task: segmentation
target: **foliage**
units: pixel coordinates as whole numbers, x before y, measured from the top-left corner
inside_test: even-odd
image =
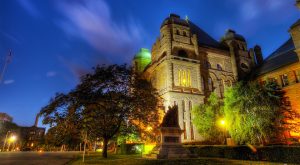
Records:
[[[103,142],[103,157],[107,157],[107,144],[113,137],[121,133],[122,130],[127,131],[129,127],[136,125],[142,125],[146,126],[150,124],[154,124],[158,120],[157,109],[158,98],[156,90],[152,87],[150,83],[131,73],[131,70],[125,65],[113,65],[107,66],[104,65],[93,68],[94,72],[83,76],[79,85],[73,90],[67,94],[59,94],[46,106],[41,111],[44,117],[43,124],[50,124],[56,128],[51,131],[53,135],[58,137],[62,141],[58,144],[65,144],[69,141],[76,142],[76,137],[81,137],[82,141],[87,134],[90,141],[100,138]]]
[[[8,132],[11,133],[19,134],[20,130],[20,127],[16,124],[12,122],[4,121],[5,122],[0,122],[0,139],[4,141],[5,138]]]
[[[193,119],[193,123],[194,123],[196,127],[198,132],[207,140],[219,143],[223,141],[225,137],[225,131],[219,123],[219,122],[223,117],[223,104],[222,102],[215,93],[211,93],[207,101],[207,103],[198,105],[193,108],[192,113],[194,117]]]
[[[246,83],[241,82],[230,88],[229,87],[225,93],[224,104],[224,109],[225,119],[228,124],[228,129],[230,134],[236,143],[243,144],[247,143],[254,144],[262,144],[269,141],[272,137],[276,136],[278,130],[277,127],[279,123],[275,121],[279,118],[280,122],[283,117],[281,112],[280,114],[281,104],[281,93],[279,89],[271,90],[271,88],[263,87],[258,84],[254,82],[250,82]]]

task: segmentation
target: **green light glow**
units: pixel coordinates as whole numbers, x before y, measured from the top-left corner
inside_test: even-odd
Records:
[[[144,48],[141,48],[139,52],[135,55],[134,60],[135,66],[138,72],[142,72],[145,68],[147,65],[151,63],[151,54],[149,50]]]

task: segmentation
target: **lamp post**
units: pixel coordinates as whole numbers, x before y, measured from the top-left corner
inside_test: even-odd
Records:
[[[226,144],[226,137],[227,139],[226,134],[227,132],[226,127],[226,123],[225,119],[220,119],[219,124],[223,129],[223,131],[225,139],[225,143],[223,144]]]
[[[10,144],[15,142],[17,138],[15,135],[12,135],[9,139],[8,152],[10,148]]]

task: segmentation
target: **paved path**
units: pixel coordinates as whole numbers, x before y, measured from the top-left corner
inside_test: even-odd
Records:
[[[79,154],[79,152],[0,152],[0,165],[4,164],[7,165],[64,165]]]

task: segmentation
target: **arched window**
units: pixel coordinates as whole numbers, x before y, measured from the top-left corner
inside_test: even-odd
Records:
[[[211,66],[210,62],[206,61],[205,62],[205,67],[208,69],[212,68],[211,67]]]
[[[217,64],[217,70],[221,71],[222,69],[221,65],[219,64]]]
[[[178,56],[182,57],[187,58],[188,56],[185,50],[179,50],[178,52]]]
[[[249,68],[245,63],[241,63],[241,68],[245,70],[248,70]]]
[[[176,30],[176,34],[179,35],[180,35],[180,34],[179,30]]]
[[[211,77],[209,77],[208,80],[208,87],[209,91],[213,91],[213,82]]]
[[[187,35],[186,31],[183,31],[183,36],[187,36]]]

